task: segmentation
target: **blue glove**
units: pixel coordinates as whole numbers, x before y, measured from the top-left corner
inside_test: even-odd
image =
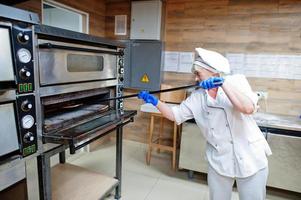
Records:
[[[158,102],[158,99],[154,96],[148,93],[150,92],[147,91],[140,91],[138,95],[139,100],[140,99],[143,99],[146,103],[150,103],[155,106],[157,106]]]
[[[220,77],[212,77],[210,78],[205,80],[199,83],[199,86],[203,88],[204,89],[208,89],[206,90],[218,87],[222,85],[224,81],[224,78]]]

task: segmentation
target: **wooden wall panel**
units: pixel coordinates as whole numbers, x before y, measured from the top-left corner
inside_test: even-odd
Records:
[[[83,2],[84,1],[78,0],[59,0],[55,1],[63,4],[81,11],[89,13],[89,34],[99,36],[105,36],[105,15],[106,11],[105,4],[105,0],[87,0]],[[32,11],[40,14],[40,19],[42,19],[41,14],[41,0],[30,0],[25,2],[17,4],[16,7]]]
[[[238,52],[252,52],[265,51],[291,53],[301,53],[300,46],[295,44],[300,43],[300,38],[297,37],[300,32],[301,12],[294,8],[295,11],[285,12],[281,7],[289,8],[294,6],[300,9],[300,3],[289,1],[282,1],[278,4],[278,0],[260,1],[245,1],[234,0],[228,1],[215,1],[211,2],[183,0],[175,1],[171,1],[167,0],[166,9],[166,16],[165,20],[166,26],[166,50],[178,50],[180,51],[193,49],[197,43],[208,48],[214,48],[222,52],[226,52],[233,49],[232,47],[224,49],[228,46],[236,45]],[[173,41],[174,30],[177,30],[180,37]],[[186,20],[195,23],[189,23],[183,26],[182,22]]]

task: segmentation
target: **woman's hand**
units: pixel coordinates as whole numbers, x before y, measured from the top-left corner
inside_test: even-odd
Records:
[[[224,82],[224,78],[220,77],[211,77],[199,83],[199,86],[203,88],[203,89],[207,89],[208,90],[214,88],[216,88],[222,86],[223,82]]]
[[[160,101],[153,95],[149,94],[149,92],[147,91],[140,91],[138,95],[139,100],[140,99],[143,99],[146,103],[150,103],[155,106],[156,106],[163,116],[172,121],[176,120],[175,119],[172,111],[170,107],[164,103]]]
[[[143,99],[146,103],[150,103],[155,106],[157,106],[158,102],[158,99],[153,95],[149,94],[149,92],[147,91],[140,91],[138,95],[139,100],[140,99]]]

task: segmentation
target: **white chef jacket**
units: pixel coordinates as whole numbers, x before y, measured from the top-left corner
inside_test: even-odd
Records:
[[[207,141],[206,154],[207,159],[211,167],[218,173],[225,176],[232,177],[242,178],[250,176],[254,174],[261,169],[267,167],[268,163],[266,155],[271,155],[272,153],[268,144],[252,116],[244,114],[235,109],[221,87],[219,86],[216,99],[211,98],[208,94],[206,90],[200,89],[195,90],[188,98],[179,105],[172,107],[172,109],[177,125],[189,119],[194,118],[204,136]],[[225,81],[229,82],[234,87],[251,99],[255,107],[257,106],[258,97],[252,90],[247,80],[244,75],[233,75],[225,78]]]

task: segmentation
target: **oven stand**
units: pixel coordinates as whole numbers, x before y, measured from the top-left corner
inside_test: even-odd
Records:
[[[115,199],[120,199],[121,197],[121,189],[122,171],[122,144],[123,130],[123,126],[119,126],[117,127],[116,136],[116,172],[116,176],[115,178],[119,180],[119,184],[117,186],[115,190]]]
[[[45,152],[39,156],[38,157],[38,165],[39,177],[40,195],[40,199],[43,200],[51,200],[52,198],[51,193],[52,195],[51,186],[51,169],[50,158],[54,155],[58,154],[59,153],[65,153],[65,149],[68,148],[68,145],[60,145],[50,150]]]
[[[51,190],[51,171],[50,158],[54,155],[58,154],[59,152],[59,157],[60,163],[65,163],[65,150],[70,146],[68,145],[58,145],[58,146],[52,149],[41,154],[38,158],[39,183],[40,191],[40,199],[43,200],[50,200],[52,199]],[[115,178],[119,181],[115,189],[115,199],[120,199],[121,197],[121,189],[122,167],[122,150],[123,130],[123,126],[133,121],[133,117],[132,119],[126,122],[120,124],[114,129],[109,132],[111,132],[116,129],[116,174]]]

